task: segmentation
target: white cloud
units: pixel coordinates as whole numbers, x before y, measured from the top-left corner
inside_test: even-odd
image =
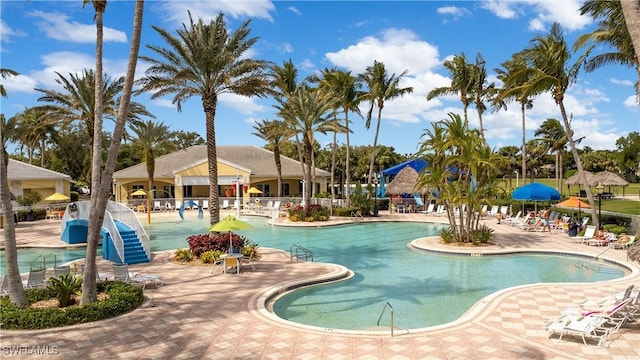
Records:
[[[543,31],[549,28],[550,24],[557,21],[561,24],[563,28],[569,31],[581,30],[591,23],[591,18],[587,16],[581,16],[578,10],[583,1],[579,0],[565,0],[561,1],[553,0],[531,0],[515,1],[493,0],[482,1],[480,6],[501,18],[506,19],[514,19],[523,16],[532,16],[529,20],[529,29],[535,31]]]
[[[25,37],[26,33],[20,30],[15,30],[11,28],[8,24],[3,21],[0,21],[0,43],[5,42],[9,42],[11,41],[10,37]]]
[[[264,112],[268,110],[266,107],[256,103],[255,100],[256,98],[237,95],[225,93],[219,96],[219,100],[220,104],[226,107],[230,108],[239,113],[246,115],[250,115],[259,112]]]
[[[497,16],[504,19],[512,19],[517,17],[520,11],[516,8],[518,3],[513,1],[487,0],[479,3],[481,7],[488,10],[493,13]]]
[[[27,15],[40,19],[40,21],[36,21],[36,26],[42,31],[46,33],[48,37],[56,40],[83,43],[95,43],[96,39],[96,31],[95,24],[84,24],[74,21],[68,22],[69,17],[61,13],[53,12],[49,13],[41,11],[33,11]],[[127,37],[125,33],[105,26],[103,32],[104,42],[127,42]]]
[[[445,7],[441,7],[437,9],[437,13],[443,15],[447,15],[451,16],[454,20],[457,20],[462,17],[471,15],[471,12],[465,8],[461,7],[453,6],[447,6]]]
[[[35,93],[34,87],[37,87],[37,80],[30,76],[20,74],[16,76],[11,76],[1,80],[2,84],[5,88],[9,96],[13,93],[21,92],[24,93]]]
[[[282,53],[286,54],[293,53],[294,51],[293,46],[289,43],[284,43],[277,47],[281,52]]]
[[[610,78],[609,81],[614,84],[619,85],[626,86],[630,86],[628,87],[634,86],[633,82],[627,79]]]
[[[177,105],[173,104],[171,99],[166,98],[162,98],[160,99],[155,99],[151,100],[151,103],[157,106],[171,108],[176,108]]]
[[[216,1],[204,0],[193,0],[189,1],[171,1],[163,2],[161,6],[161,12],[169,15],[165,19],[175,24],[189,24],[189,10],[194,20],[203,19],[203,21],[208,22],[215,19],[221,11],[225,15],[225,19],[252,18],[264,19],[273,22],[271,12],[275,11],[275,7],[271,1],[267,0],[238,1],[236,0],[220,0]]]
[[[313,60],[307,58],[307,59],[304,60],[299,64],[300,68],[306,71],[311,72],[316,68],[315,64],[311,61]]]
[[[302,15],[302,12],[301,14],[300,10],[293,6],[289,6],[288,8],[287,6],[287,10],[288,10],[292,12],[297,15]]]
[[[632,95],[632,96],[627,97],[624,102],[624,106],[632,110],[638,110],[638,100],[636,95]]]

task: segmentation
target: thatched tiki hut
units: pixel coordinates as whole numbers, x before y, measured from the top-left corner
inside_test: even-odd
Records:
[[[599,172],[595,174],[587,171],[585,171],[590,186],[596,186],[600,184],[604,186],[609,186],[608,193],[611,193],[611,186],[623,186],[623,198],[625,193],[624,188],[630,184],[628,182],[618,175],[614,173],[606,171]],[[579,190],[582,184],[578,172],[567,179],[566,182],[568,186],[578,184],[579,186]]]

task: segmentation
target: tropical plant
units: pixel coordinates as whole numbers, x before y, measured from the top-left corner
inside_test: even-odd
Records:
[[[497,78],[504,83],[502,87],[497,89],[496,97],[492,101],[493,108],[497,110],[502,108],[506,109],[506,104],[508,100],[513,100],[520,104],[522,133],[521,146],[522,163],[521,172],[523,179],[523,184],[527,174],[527,167],[526,160],[527,156],[526,143],[526,109],[530,109],[534,106],[531,98],[519,87],[528,80],[529,73],[526,71],[527,67],[526,61],[517,53],[511,59],[502,63],[502,69],[497,69],[493,70],[497,73]]]
[[[175,252],[174,257],[176,261],[185,262],[189,262],[193,260],[194,256],[189,249],[178,248]]]
[[[4,68],[0,68],[0,76],[3,80],[4,79],[10,76],[15,76],[19,75],[19,73],[13,70]],[[7,93],[6,90],[2,84],[0,82],[0,96],[5,97],[7,97]]]
[[[265,61],[252,59],[245,56],[247,52],[256,42],[258,38],[250,38],[249,21],[242,23],[233,33],[229,33],[222,12],[207,25],[201,18],[195,23],[189,12],[189,24],[183,24],[183,28],[176,30],[177,37],[156,26],[151,26],[169,46],[165,48],[157,45],[146,46],[159,57],[144,56],[140,58],[150,63],[145,76],[139,80],[140,92],[153,92],[151,99],[159,98],[173,94],[172,103],[177,106],[178,111],[182,111],[182,103],[193,96],[200,96],[205,116],[207,153],[209,172],[209,208],[211,224],[220,221],[219,210],[218,177],[216,144],[215,117],[219,95],[226,93],[247,96],[260,96],[268,91],[269,80],[265,70],[269,64]]]
[[[599,20],[597,28],[593,31],[579,37],[574,44],[574,50],[583,47],[590,43],[601,44],[605,44],[604,49],[610,49],[610,51],[595,55],[588,60],[585,65],[585,71],[590,72],[609,64],[618,64],[636,69],[637,74],[636,95],[640,97],[640,60],[636,54],[629,30],[625,23],[625,14],[623,14],[622,3],[626,2],[633,3],[633,1],[607,0],[608,1],[596,0],[589,0],[584,2],[580,9],[581,15],[589,14],[594,19]]]
[[[433,98],[458,94],[463,105],[463,110],[465,127],[468,127],[468,117],[467,110],[469,105],[473,102],[473,98],[471,96],[474,80],[473,79],[472,68],[468,62],[463,51],[460,55],[456,55],[450,60],[444,61],[443,66],[449,71],[451,78],[451,86],[436,88],[430,91],[427,96],[427,100],[432,100]]]
[[[472,83],[469,94],[472,98],[478,114],[479,125],[482,136],[484,137],[484,131],[482,115],[486,110],[485,100],[491,99],[497,91],[494,83],[488,83],[485,65],[486,62],[479,52],[476,57],[476,63],[471,65],[471,79]]]
[[[23,206],[31,206],[41,201],[42,198],[39,192],[35,191],[30,191],[24,195],[20,195],[16,197],[16,202]]]
[[[287,141],[294,134],[291,130],[287,128],[284,121],[278,120],[267,121],[269,120],[263,120],[256,123],[253,128],[257,131],[253,134],[263,139],[269,143],[269,146],[272,150],[277,173],[277,181],[278,185],[277,196],[279,199],[282,195],[282,184],[283,184],[281,159],[280,148],[282,143]]]
[[[549,91],[560,110],[570,148],[589,202],[594,204],[594,199],[574,140],[570,122],[564,104],[564,97],[567,90],[576,80],[580,69],[588,56],[588,51],[579,55],[574,63],[570,64],[571,54],[563,35],[562,28],[558,23],[554,23],[546,36],[536,36],[531,42],[530,46],[521,52],[528,65],[525,70],[528,80],[518,87],[514,88],[513,92],[521,91],[528,96],[532,96]],[[591,209],[592,218],[597,219],[595,207]]]
[[[627,29],[631,38],[635,54],[636,63],[640,62],[640,2],[636,1],[620,1]],[[636,94],[636,101],[640,107],[640,78],[636,84],[637,89]],[[636,64],[636,68],[640,75],[640,64]]]
[[[378,111],[376,129],[372,146],[372,150],[367,180],[367,184],[371,184],[372,182],[376,152],[381,120],[381,116],[385,101],[391,100],[413,92],[413,87],[400,87],[399,84],[403,77],[408,74],[408,70],[405,70],[401,73],[397,75],[388,73],[384,64],[374,60],[374,65],[366,68],[363,74],[359,75],[359,79],[366,84],[367,89],[361,98],[364,101],[369,101],[370,105],[367,115],[365,126],[368,130],[370,128],[373,109],[377,107]]]
[[[62,274],[59,278],[53,277],[48,279],[48,288],[54,292],[58,302],[58,307],[66,307],[75,303],[73,296],[79,295],[82,287],[82,279],[74,274]]]

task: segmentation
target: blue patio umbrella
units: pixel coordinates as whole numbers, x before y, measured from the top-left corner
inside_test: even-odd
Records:
[[[536,211],[537,213],[537,201],[541,201],[560,200],[561,196],[559,192],[555,189],[549,186],[539,183],[533,183],[516,188],[513,192],[511,198],[515,200],[527,201],[535,201]]]

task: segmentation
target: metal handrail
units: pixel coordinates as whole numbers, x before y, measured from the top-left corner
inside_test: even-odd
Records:
[[[384,306],[377,322],[377,326],[380,326],[380,321],[387,307],[390,309],[391,319],[391,335],[393,338],[394,332],[393,334],[394,328],[394,313],[392,305],[388,302],[386,302]]]
[[[133,210],[125,205],[114,201],[109,201],[107,205],[107,212],[110,213],[113,219],[120,221],[134,230],[148,258],[151,259],[150,240],[146,232],[139,219]]]
[[[300,245],[293,244],[290,248],[290,258],[292,259],[295,257],[297,261],[301,258],[300,253],[301,252],[304,256],[304,261],[308,261],[309,257],[313,263],[313,254],[311,251],[304,247]],[[295,250],[295,256],[294,254],[294,248]]]
[[[353,210],[351,213],[351,218],[355,220],[353,221],[360,221],[364,218],[363,217],[360,211],[354,212]]]
[[[589,267],[590,264],[594,263],[599,260],[600,256],[609,250],[610,248],[608,245],[606,248],[595,256],[591,258],[588,262],[583,263],[579,265],[580,267],[585,268]]]

